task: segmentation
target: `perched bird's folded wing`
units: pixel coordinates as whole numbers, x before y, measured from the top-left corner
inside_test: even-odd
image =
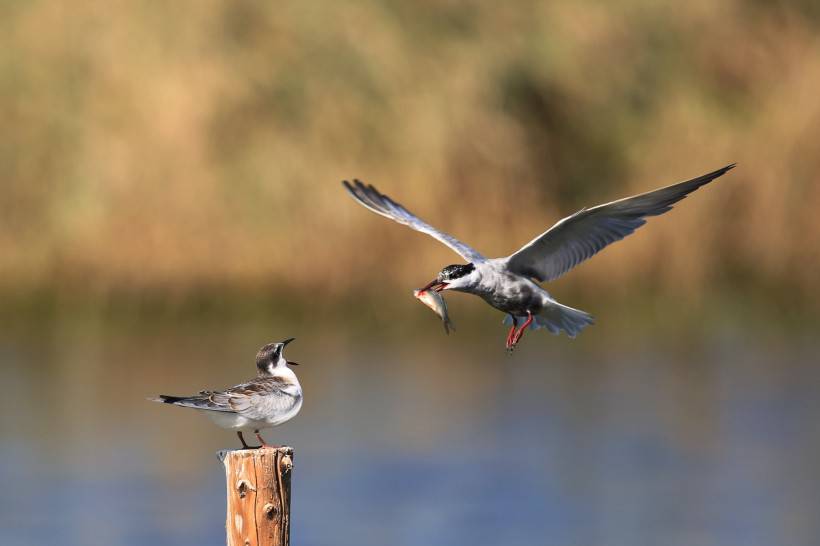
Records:
[[[645,217],[660,215],[670,210],[673,205],[695,190],[727,172],[736,165],[732,164],[697,178],[653,191],[579,211],[561,220],[547,231],[531,241],[508,258],[507,266],[513,272],[543,281],[550,281],[559,277],[583,261],[591,257],[608,245],[629,235],[646,222]]]
[[[372,211],[418,231],[427,234],[445,244],[469,262],[476,263],[486,261],[486,258],[474,249],[450,235],[438,230],[425,222],[385,195],[380,193],[373,185],[364,185],[360,180],[354,180],[353,184],[345,180],[343,184],[349,193],[361,204]]]
[[[293,396],[290,392],[290,385],[282,382],[275,378],[261,378],[256,380],[233,387],[224,391],[211,393],[211,397],[215,403],[227,406],[233,411],[251,419],[263,419],[271,413],[281,409],[286,409],[291,406]]]

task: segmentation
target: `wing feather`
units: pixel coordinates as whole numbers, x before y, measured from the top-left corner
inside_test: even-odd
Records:
[[[699,177],[653,191],[579,211],[561,220],[548,230],[528,243],[508,258],[507,265],[511,271],[543,281],[554,280],[607,246],[629,235],[646,223],[646,217],[660,215],[672,209],[673,205],[697,189],[724,174],[736,165],[732,164]]]
[[[153,400],[170,404],[202,410],[236,413],[251,419],[264,419],[270,407],[276,405],[275,399],[284,400],[291,396],[287,391],[290,384],[273,377],[259,378],[224,390],[206,391],[201,391],[196,395],[184,397],[161,395]]]
[[[398,203],[378,191],[374,186],[363,184],[359,179],[351,183],[345,180],[343,184],[348,193],[359,203],[370,210],[378,214],[430,236],[441,242],[457,253],[470,263],[484,262],[486,258],[473,248],[452,236],[437,229],[420,219]]]
[[[210,391],[202,391],[196,395],[183,397],[164,395],[150,399],[154,401],[185,407],[203,410],[230,412],[234,411],[231,407],[219,400],[213,398],[214,393]]]
[[[225,390],[211,393],[211,397],[216,404],[228,407],[233,411],[251,419],[264,419],[272,405],[276,405],[274,399],[283,399],[288,397],[286,387],[290,384],[279,381],[277,378],[260,378]]]

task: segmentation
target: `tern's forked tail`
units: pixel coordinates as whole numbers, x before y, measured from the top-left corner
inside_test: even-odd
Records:
[[[156,397],[148,398],[149,401],[154,401],[156,402],[198,409],[213,409],[209,403],[207,396],[200,395],[187,397],[164,395],[159,395]]]
[[[594,323],[594,319],[592,315],[581,310],[569,307],[554,301],[551,301],[543,308],[539,314],[534,316],[534,319],[530,325],[530,329],[536,330],[541,328],[545,328],[553,334],[558,335],[563,330],[569,338],[574,338],[586,327]],[[508,325],[512,325],[512,321],[509,314],[504,317],[504,324]],[[522,324],[526,319],[526,317],[517,317],[518,324]]]
[[[147,400],[161,403],[174,404],[177,402],[185,400],[185,397],[181,397],[165,395],[159,395],[155,397],[149,397]]]

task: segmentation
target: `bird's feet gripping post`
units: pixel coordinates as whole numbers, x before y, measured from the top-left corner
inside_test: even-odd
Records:
[[[516,330],[516,326],[517,320],[515,316],[513,316],[513,326],[508,335],[506,347],[508,354],[512,354],[517,344],[523,336],[526,329],[533,322],[534,318],[531,312],[527,310],[527,318],[519,329]]]

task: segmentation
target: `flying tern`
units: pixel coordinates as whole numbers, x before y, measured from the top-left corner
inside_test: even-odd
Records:
[[[260,430],[277,426],[293,418],[300,410],[303,399],[301,386],[294,372],[288,365],[296,365],[296,362],[286,360],[283,355],[283,349],[295,338],[290,338],[281,342],[267,344],[260,349],[256,357],[257,377],[247,382],[223,390],[201,391],[197,395],[183,397],[163,395],[150,400],[204,411],[216,424],[224,428],[235,430],[244,448],[249,449],[242,432],[253,432],[263,447],[273,447],[266,443],[260,434]]]
[[[584,208],[560,221],[509,256],[500,258],[487,258],[470,246],[430,225],[372,186],[357,180],[343,182],[344,187],[357,202],[374,212],[436,239],[461,256],[468,263],[447,265],[422,290],[453,290],[477,295],[493,307],[507,314],[504,323],[511,325],[506,342],[507,351],[512,351],[522,337],[527,327],[532,329],[545,328],[554,334],[564,332],[572,339],[593,321],[593,317],[585,312],[559,303],[537,283],[553,281],[611,244],[629,235],[646,222],[646,217],[664,214],[690,193],[724,174],[736,165],[731,164],[710,173],[656,190],[589,208]]]

